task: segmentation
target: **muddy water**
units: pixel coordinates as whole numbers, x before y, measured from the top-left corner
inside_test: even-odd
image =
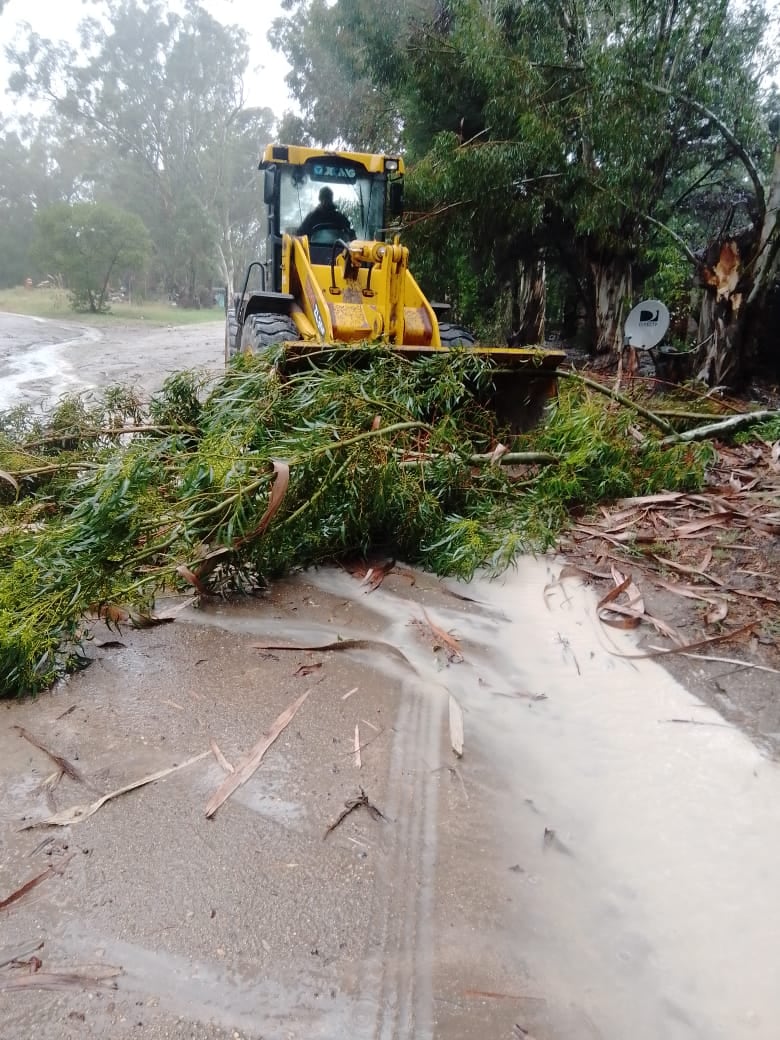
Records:
[[[525,1018],[554,1037],[728,1038],[777,1036],[780,1007],[780,887],[774,882],[780,861],[780,773],[744,737],[684,691],[654,660],[619,657],[637,652],[632,638],[608,638],[593,616],[593,596],[572,582],[553,584],[560,568],[545,560],[523,559],[517,570],[498,582],[478,582],[461,590],[481,603],[436,609],[436,621],[462,638],[466,661],[436,676],[457,696],[465,711],[467,753],[460,768],[467,787],[472,763],[480,779],[481,815],[490,817],[485,854],[499,868],[489,876],[512,895],[492,936],[491,960],[517,966],[505,978],[513,994],[521,977],[527,995],[542,994]],[[388,641],[400,646],[421,670],[431,671],[410,631],[397,597],[380,591],[372,596],[372,609],[384,609]],[[348,591],[344,576],[321,574],[320,581],[331,593]],[[461,963],[473,974],[467,953]]]
[[[76,326],[66,323],[62,325],[43,319],[12,315],[3,315],[0,327],[0,409],[7,409],[21,403],[35,404],[44,399],[84,388],[85,383],[74,367],[85,345],[100,340],[100,331]]]
[[[77,1037],[346,1037],[363,1040],[469,1040],[474,1037],[626,1040],[769,1040],[777,1037],[780,891],[777,884],[779,771],[739,733],[681,689],[653,660],[620,657],[638,652],[630,635],[603,631],[593,616],[594,596],[571,581],[557,585],[555,561],[526,559],[501,581],[448,586],[420,573],[395,572],[372,594],[342,571],[323,569],[279,583],[266,598],[241,605],[217,604],[179,614],[176,623],[150,632],[122,633],[122,647],[95,652],[94,666],[36,704],[3,707],[0,734],[0,897],[40,867],[39,832],[18,832],[19,821],[48,813],[36,786],[51,767],[10,728],[20,723],[73,758],[103,790],[196,753],[214,736],[232,761],[309,682],[312,695],[250,781],[208,822],[201,808],[223,775],[212,760],[110,804],[85,823],[54,836],[81,852],[63,877],[48,882],[0,919],[0,948],[41,935],[48,970],[104,962],[122,967],[116,994],[0,994],[0,1037]],[[354,813],[325,841],[322,830],[362,787],[387,819]],[[366,639],[363,649],[329,653],[260,651],[257,644],[320,644],[339,639]],[[450,751],[446,724],[449,693],[465,711],[465,753],[460,761]],[[450,661],[421,625],[422,612],[461,641],[464,661]],[[85,800],[84,790],[68,783],[57,795],[60,808]],[[356,722],[365,745],[359,774],[350,755]]]
[[[222,322],[213,318],[201,324],[171,327],[153,325],[146,329],[139,323],[127,324],[109,318],[98,327],[0,312],[0,411],[22,403],[50,409],[62,394],[91,390],[115,383],[134,388],[144,394],[157,391],[172,372],[193,369],[218,374],[224,370]]]

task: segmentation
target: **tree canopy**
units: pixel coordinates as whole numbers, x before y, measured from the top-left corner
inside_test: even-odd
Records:
[[[29,33],[13,53],[15,68],[10,84],[13,91],[47,103],[61,133],[79,136],[95,154],[89,197],[93,200],[117,202],[143,220],[152,238],[158,277],[168,290],[178,289],[190,299],[218,273],[222,282],[232,284],[236,269],[247,261],[256,234],[258,205],[256,167],[259,151],[271,137],[274,116],[270,110],[246,107],[242,74],[248,59],[246,34],[238,27],[221,25],[195,0],[187,0],[179,14],[158,0],[102,0],[95,14],[81,22],[79,48]],[[56,149],[59,136],[50,132],[48,142]]]
[[[76,309],[98,313],[107,309],[109,290],[113,278],[124,284],[142,269],[148,258],[150,247],[149,235],[142,221],[137,217],[105,204],[79,203],[72,206],[60,203],[40,211],[36,216],[36,235],[33,248],[41,268],[54,270],[64,278]]]

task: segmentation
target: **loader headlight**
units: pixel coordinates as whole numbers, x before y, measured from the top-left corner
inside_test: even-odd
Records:
[[[384,164],[386,172],[394,172],[398,170],[398,166],[399,164],[397,159],[386,159]]]

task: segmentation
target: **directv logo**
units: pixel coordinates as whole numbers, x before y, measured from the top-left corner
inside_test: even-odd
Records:
[[[653,312],[648,310],[640,310],[639,322],[640,326],[645,326],[654,325],[658,323],[660,312],[660,310],[657,310],[654,315]]]

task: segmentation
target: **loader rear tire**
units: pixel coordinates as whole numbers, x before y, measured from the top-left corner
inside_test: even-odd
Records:
[[[439,322],[439,333],[442,346],[448,347],[455,346],[461,346],[472,347],[476,345],[475,337],[467,330],[457,325],[444,322]]]
[[[300,335],[292,319],[284,315],[269,313],[251,314],[247,319],[242,330],[240,349],[242,353],[262,354],[271,346],[288,341],[296,341],[300,339]]]
[[[226,316],[225,337],[225,360],[226,366],[239,353],[237,341],[238,326],[235,309],[231,307],[227,312]]]

